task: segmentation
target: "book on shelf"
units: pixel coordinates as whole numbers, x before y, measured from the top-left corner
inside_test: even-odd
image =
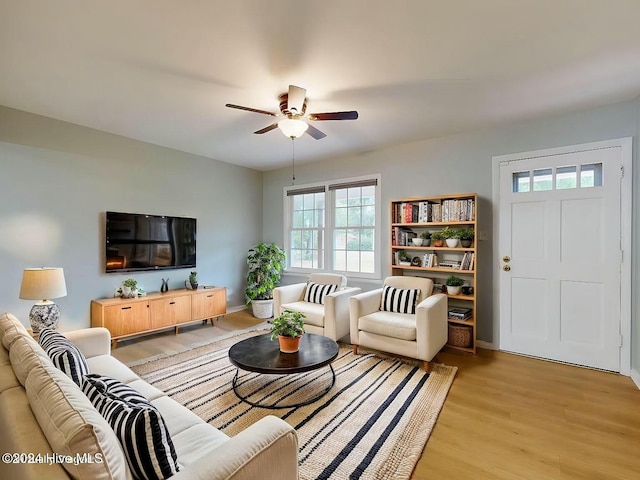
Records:
[[[465,320],[471,317],[472,315],[472,309],[468,308],[453,308],[448,310],[448,317],[451,318],[458,320]]]
[[[465,252],[465,253],[462,260],[460,268],[462,270],[472,270],[474,262],[475,254],[471,252]]]
[[[425,268],[433,268],[438,266],[438,261],[437,254],[433,253],[426,253],[423,257],[423,261],[422,266]]]
[[[461,261],[457,260],[452,260],[444,259],[446,260],[442,260],[438,263],[440,268],[444,268],[456,270],[460,270],[461,265]]]

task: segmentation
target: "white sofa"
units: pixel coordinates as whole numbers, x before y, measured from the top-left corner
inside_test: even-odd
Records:
[[[13,315],[4,313],[0,318],[0,453],[27,454],[16,462],[0,462],[0,479],[132,479],[123,451],[113,431],[76,384],[53,365],[43,350]],[[207,479],[298,479],[298,444],[295,430],[285,422],[274,416],[267,416],[231,438],[205,422],[189,410],[171,399],[161,391],[142,380],[130,369],[110,355],[110,334],[105,328],[91,328],[63,333],[86,357],[90,372],[114,377],[131,386],[147,397],[163,416],[176,450],[180,471],[171,478],[192,480]],[[38,463],[38,453],[42,459],[54,453],[67,455],[88,454],[92,459],[100,458],[101,462],[90,464],[81,462],[77,465],[66,463]],[[35,463],[26,462],[30,457]]]
[[[410,276],[391,276],[384,279],[384,285],[398,289],[420,289],[414,314],[400,313],[382,310],[381,305],[383,294],[382,288],[363,293],[350,298],[350,336],[355,354],[360,346],[421,360],[425,371],[430,371],[429,363],[447,342],[448,335],[447,308],[447,296],[443,294],[432,294],[433,284],[432,279]]]
[[[278,316],[286,310],[296,311],[305,314],[305,332],[315,334],[322,335],[336,341],[349,335],[349,298],[361,292],[360,288],[346,286],[347,280],[345,275],[318,273],[310,275],[309,282],[324,285],[338,285],[338,290],[332,293],[325,295],[323,304],[305,301],[305,292],[309,283],[300,283],[278,287],[273,290],[274,306],[274,316]]]

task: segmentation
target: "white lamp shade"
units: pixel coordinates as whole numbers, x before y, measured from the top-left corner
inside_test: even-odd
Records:
[[[289,118],[278,121],[278,127],[280,128],[284,135],[290,138],[297,138],[304,134],[308,128],[308,124],[302,120],[296,119],[287,119]]]
[[[63,268],[30,268],[24,270],[23,275],[19,298],[30,300],[45,300],[67,296],[66,285],[63,270]]]

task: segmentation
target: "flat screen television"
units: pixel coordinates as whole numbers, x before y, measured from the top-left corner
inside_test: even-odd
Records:
[[[113,212],[106,212],[106,273],[119,272],[187,268],[196,267],[196,219],[192,218]]]

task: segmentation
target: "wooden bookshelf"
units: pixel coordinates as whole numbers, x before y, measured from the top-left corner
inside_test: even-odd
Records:
[[[447,277],[452,274],[465,280],[465,286],[473,287],[473,294],[448,295],[448,308],[468,308],[472,310],[471,317],[463,320],[449,317],[448,323],[453,326],[465,326],[471,329],[471,344],[463,346],[448,343],[446,347],[476,354],[477,315],[476,300],[478,296],[476,277],[478,269],[477,246],[477,193],[462,193],[446,195],[405,198],[391,201],[390,207],[391,219],[391,253],[392,275],[405,275],[424,276],[432,279],[435,285],[444,285]],[[470,246],[462,247],[459,241],[456,247],[434,247],[431,240],[429,245],[416,246],[411,239],[425,231],[432,233],[441,231],[445,226],[456,230],[472,228],[475,234]],[[473,254],[473,266],[467,269],[447,268],[438,265],[442,261],[453,263],[461,262],[468,254]],[[420,266],[399,264],[399,252],[405,252],[412,261],[417,257],[421,260]],[[423,266],[424,254],[435,254],[438,264],[430,267]]]

